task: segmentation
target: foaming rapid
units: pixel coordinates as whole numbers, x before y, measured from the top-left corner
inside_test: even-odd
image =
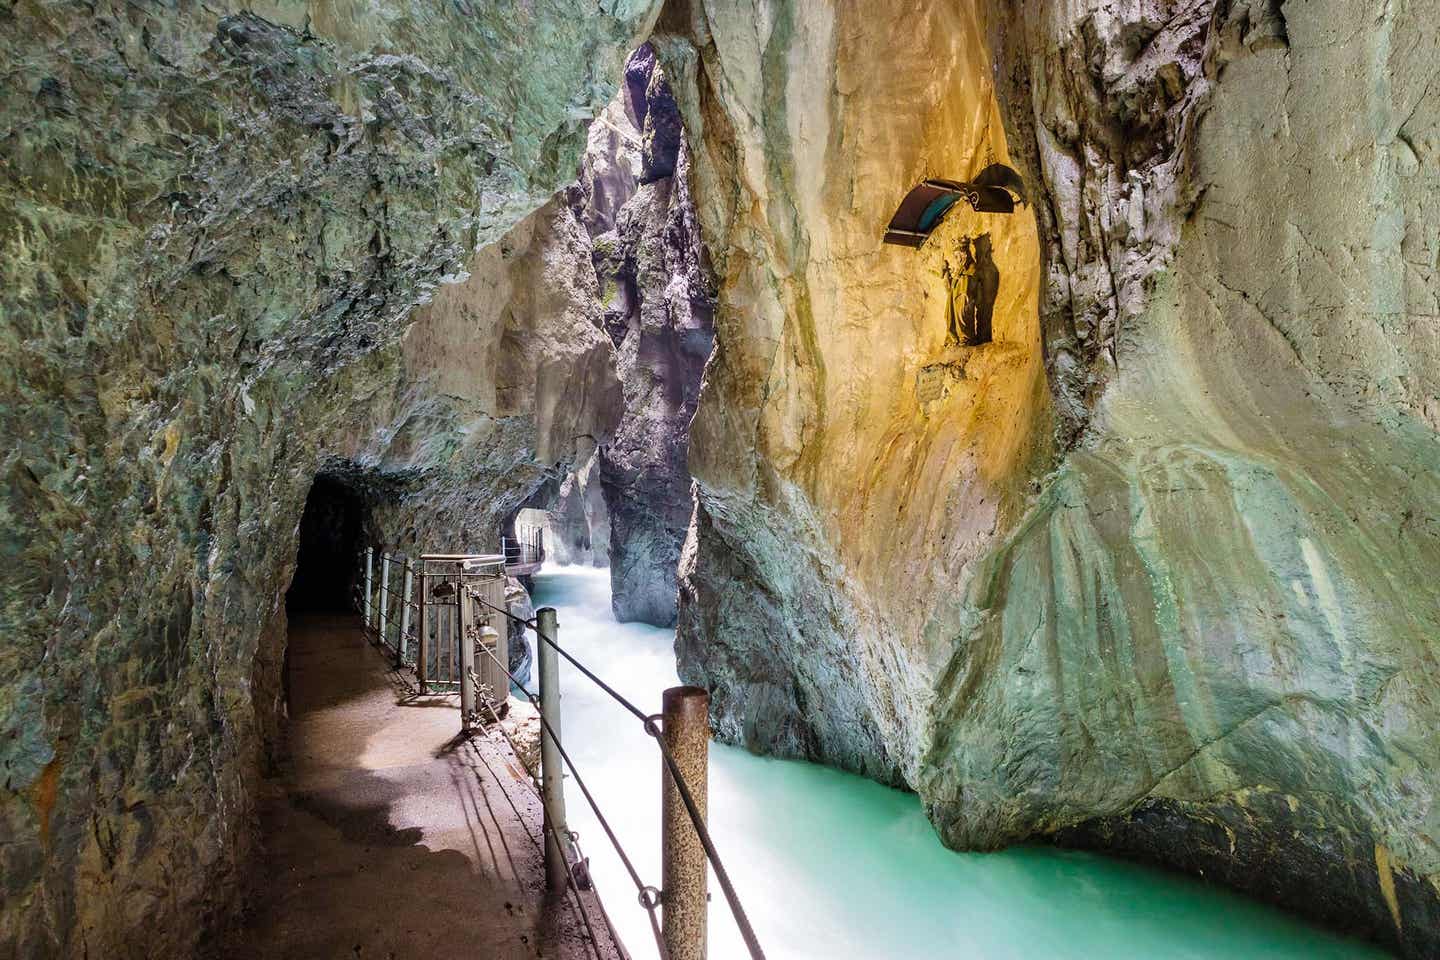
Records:
[[[1272,909],[1192,879],[1088,853],[1031,847],[990,854],[960,854],[943,848],[914,796],[813,764],[757,757],[734,747],[711,745],[709,820],[714,839],[767,954],[773,960],[839,960],[843,958],[983,958],[1147,960],[1329,960],[1385,957],[1378,948],[1333,936]],[[639,723],[573,668],[561,661],[562,734],[566,747],[646,883],[659,886],[660,759]],[[672,630],[616,622],[611,614],[608,571],[562,566],[536,576],[535,604],[557,608],[561,645],[644,710],[658,712],[661,690],[677,683]],[[658,956],[632,882],[572,781],[567,790],[568,814],[621,939],[637,960]],[[713,877],[709,949],[711,960],[742,958],[747,954]]]

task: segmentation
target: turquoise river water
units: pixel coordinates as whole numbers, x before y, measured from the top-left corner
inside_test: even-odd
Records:
[[[764,758],[715,743],[711,749],[709,821],[715,842],[770,960],[845,960],[849,958],[933,958],[1063,960],[1071,958],[1210,960],[1330,960],[1384,957],[1378,948],[1341,938],[1201,881],[1087,853],[1032,846],[992,854],[961,854],[943,848],[915,796],[813,764]],[[562,739],[647,884],[659,885],[660,756],[638,722],[562,660]],[[563,566],[536,576],[535,604],[556,606],[561,645],[643,709],[658,713],[661,690],[677,683],[672,630],[616,622],[611,614],[607,571]],[[656,957],[654,941],[634,887],[572,781],[566,791],[569,816],[621,938],[637,960]],[[709,943],[711,960],[745,957],[742,942],[713,877]]]

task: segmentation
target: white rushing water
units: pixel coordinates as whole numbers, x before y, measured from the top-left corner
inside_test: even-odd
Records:
[[[915,796],[813,764],[762,758],[736,748],[712,744],[708,818],[715,842],[770,960],[840,960],[844,958],[1054,958],[1140,958],[1306,960],[1384,957],[1373,947],[1339,938],[1276,911],[1196,880],[1087,853],[1032,846],[992,854],[960,854],[942,847]],[[659,886],[660,758],[638,721],[562,660],[562,737],[576,765],[647,883]],[[535,605],[557,607],[560,644],[642,709],[659,713],[661,690],[677,683],[672,631],[613,620],[607,570],[565,566],[536,576]],[[568,813],[622,940],[637,960],[657,956],[645,913],[636,902],[634,887],[572,780],[566,790]],[[718,886],[711,877],[710,957],[717,960],[747,956]]]

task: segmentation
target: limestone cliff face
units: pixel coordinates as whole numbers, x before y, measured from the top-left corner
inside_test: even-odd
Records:
[[[1046,335],[1072,349],[1065,327],[1096,303],[1082,294],[1086,276],[1115,299],[1114,362],[1051,364],[1057,397],[1083,397],[1086,383],[1109,383],[1081,415],[1090,425],[1032,512],[970,585],[976,620],[942,675],[926,791],[948,836],[965,844],[1048,831],[1103,814],[1080,838],[1169,858],[1332,917],[1358,915],[1412,956],[1433,954],[1440,940],[1437,701],[1439,596],[1426,573],[1440,557],[1434,513],[1437,238],[1427,223],[1440,194],[1433,145],[1440,108],[1433,95],[1436,4],[1253,4],[1176,4],[1176,20],[1141,32],[1145,54],[1124,57],[1126,23],[1024,15],[1043,61],[1087,56],[1101,100],[1062,96],[1053,77],[1030,77],[1030,100],[1014,110],[1034,118],[1052,209]],[[1126,84],[1164,121],[1141,150],[1126,156],[1096,142],[1127,125]],[[1047,731],[1044,751],[1034,752],[1036,722]],[[1174,834],[1196,838],[1175,854]]]
[[[425,551],[489,553],[497,549],[499,535],[536,491],[570,483],[594,468],[596,444],[610,440],[623,399],[611,342],[599,329],[598,292],[588,237],[564,198],[557,197],[471,257],[465,276],[439,288],[431,302],[417,310],[398,347],[400,359],[391,378],[379,382],[362,418],[338,438],[321,468],[366,493],[375,543],[415,556]],[[523,683],[528,677],[532,652],[523,630],[510,625],[510,668]],[[511,580],[511,612],[526,619],[533,614],[523,586]],[[264,690],[278,698],[279,687]]]
[[[597,447],[564,477],[553,479],[533,495],[528,502],[541,505],[533,513],[521,512],[519,520],[543,527],[546,562],[606,567],[609,561],[610,522],[599,480],[599,452]]]
[[[692,509],[686,456],[689,425],[711,341],[711,288],[688,191],[678,109],[648,46],[642,46],[626,63],[624,86],[591,126],[576,181],[469,260],[465,275],[438,289],[433,302],[418,310],[399,347],[403,366],[367,406],[367,415],[337,443],[331,468],[374,490],[371,515],[384,541],[395,546],[441,545],[454,550],[492,550],[495,534],[524,506],[543,507],[553,561],[611,564],[617,615],[662,624],[675,621],[675,570]]]
[[[681,570],[681,674],[713,687],[720,735],[763,749],[821,759],[916,787],[948,843],[983,848],[1040,835],[1147,854],[1335,919],[1353,918],[1417,957],[1440,944],[1436,619],[1435,428],[1436,201],[1435,3],[912,3],[881,23],[862,5],[698,0],[668,7],[657,42],[693,138],[698,212],[720,281],[716,347],[692,435],[698,509]],[[1004,220],[958,212],[920,254],[880,247],[879,232],[903,192],[924,174],[964,178],[993,156],[1024,174],[1034,206]],[[977,235],[990,234],[1000,278],[994,343],[968,351],[944,344],[945,259]]]
[[[572,176],[584,142],[584,121],[617,87],[625,55],[648,28],[655,3],[607,3],[603,9],[545,1],[395,8],[377,16],[373,4],[263,3],[257,6],[9,5],[0,14],[0,49],[10,89],[0,114],[0,429],[6,439],[0,690],[0,952],[8,956],[189,956],[198,932],[230,909],[249,847],[249,809],[261,738],[272,711],[298,520],[312,476],[337,458],[392,458],[420,471],[458,457],[498,473],[463,427],[483,419],[473,383],[423,403],[408,400],[404,338],[414,308],[460,272],[474,248],[496,242]],[[529,395],[556,396],[539,382],[495,376],[493,455],[528,469],[577,429],[561,402],[516,425]],[[536,36],[552,55],[535,59]]]
[[[612,346],[600,329],[599,298],[588,236],[563,197],[557,197],[471,257],[465,278],[439,288],[432,302],[418,310],[399,347],[403,368],[368,405],[368,416],[338,442],[336,452],[352,470],[387,479],[395,494],[374,504],[374,514],[385,541],[393,545],[443,545],[446,550],[495,550],[497,533],[539,486],[578,468],[615,429],[622,398]]]

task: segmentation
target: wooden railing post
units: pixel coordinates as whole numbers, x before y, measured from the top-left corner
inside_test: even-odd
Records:
[[[707,863],[704,848],[669,771],[662,758],[662,930],[670,960],[704,960],[707,952]],[[703,821],[706,817],[708,788],[709,694],[703,687],[682,686],[664,690],[662,702],[662,735]]]
[[[396,645],[396,668],[403,667],[405,663],[405,655],[408,635],[410,630],[413,587],[413,565],[408,556],[404,563],[404,571],[403,584],[401,595],[401,616],[400,631]]]
[[[545,825],[545,863],[548,889],[553,893],[565,890],[568,873],[565,847],[561,845],[561,838],[568,838],[563,787],[563,769],[556,739],[560,734],[561,719],[558,657],[554,648],[544,640],[558,640],[557,616],[554,607],[541,607],[536,613],[538,639],[536,648],[539,670],[541,710],[545,723],[542,727],[541,750],[542,785]]]

